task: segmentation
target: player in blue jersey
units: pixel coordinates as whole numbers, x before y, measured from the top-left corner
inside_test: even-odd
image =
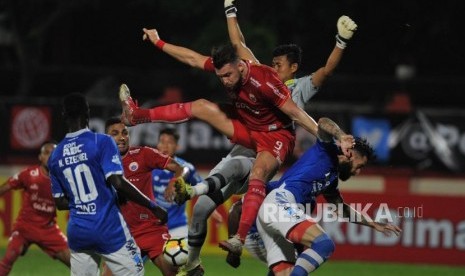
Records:
[[[179,205],[173,202],[174,190],[173,173],[167,170],[156,169],[152,171],[152,181],[154,194],[157,204],[167,210],[168,214],[168,228],[169,232],[172,237],[187,237],[188,233],[188,222],[186,214],[186,204]],[[156,147],[161,152],[171,157],[181,165],[189,168],[189,177],[185,181],[191,185],[195,185],[203,180],[196,171],[195,167],[190,163],[175,155],[175,153],[178,149],[179,134],[172,128],[165,128],[160,130],[158,143]]]
[[[342,154],[339,147],[334,143],[334,139],[343,134],[334,122],[326,118],[321,118],[318,122],[319,127],[317,142],[298,159],[283,175],[279,180],[272,185],[274,189],[269,192],[260,208],[256,222],[258,230],[266,248],[268,265],[276,275],[307,275],[325,262],[331,255],[335,248],[334,243],[313,218],[308,215],[302,207],[309,203],[313,202],[318,195],[323,195],[328,202],[333,204],[336,212],[342,208],[342,216],[352,222],[371,227],[377,231],[387,234],[393,233],[397,235],[401,234],[401,229],[393,224],[375,222],[367,215],[358,212],[344,202],[338,188],[338,179],[344,181],[355,175],[359,174],[361,169],[374,157],[373,150],[365,140],[357,138],[350,158]],[[295,251],[294,244],[302,244],[305,248],[295,260]],[[333,129],[332,133],[326,131],[326,129]]]
[[[144,275],[144,269],[139,248],[135,242],[117,205],[117,192],[123,194],[127,199],[135,202],[147,208],[164,223],[167,217],[166,211],[159,207],[124,178],[120,154],[113,139],[107,135],[91,132],[88,128],[90,110],[87,101],[83,95],[78,93],[74,93],[66,96],[63,101],[63,116],[68,128],[66,136],[59,144],[49,159],[48,164],[52,185],[52,194],[58,210],[70,210],[69,219],[67,230],[68,242],[71,252],[71,275],[98,275],[100,259],[104,259],[114,275]]]

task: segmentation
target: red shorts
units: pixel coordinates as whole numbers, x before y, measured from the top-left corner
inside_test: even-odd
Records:
[[[140,249],[143,256],[148,255],[151,260],[159,256],[163,251],[163,247],[165,243],[170,237],[167,226],[165,225],[159,225],[147,224],[143,223],[145,224],[138,225],[138,228],[133,230],[131,228],[131,233]]]
[[[236,143],[248,148],[253,149],[257,152],[266,151],[271,153],[280,163],[284,162],[289,155],[292,154],[295,144],[295,133],[288,129],[280,129],[267,132],[250,130],[239,121],[234,119],[232,121],[234,128],[234,136],[230,139],[232,143]]]
[[[21,223],[17,223],[12,231],[9,241],[8,246],[8,250],[17,250],[19,251],[22,246],[23,248],[23,253],[25,253],[28,247],[32,244],[36,244],[45,252],[50,256],[54,258],[57,253],[68,249],[68,245],[66,236],[64,235],[56,224],[46,227],[38,227],[37,225]]]

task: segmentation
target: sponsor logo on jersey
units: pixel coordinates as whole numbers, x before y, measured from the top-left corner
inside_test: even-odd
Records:
[[[129,154],[132,154],[130,155],[135,154],[136,154],[140,152],[140,149],[138,148],[136,149],[129,150]]]
[[[112,158],[112,162],[116,164],[121,164],[121,162],[118,154],[115,154]]]
[[[261,87],[261,83],[253,78],[251,76],[250,80],[251,84],[256,87],[258,88]]]
[[[257,110],[253,109],[248,105],[246,103],[236,102],[235,104],[236,108],[243,109],[245,109],[256,115],[258,115],[261,113]]]
[[[34,190],[38,190],[38,188],[39,188],[37,183],[34,183],[29,187]]]
[[[37,168],[35,169],[30,171],[30,175],[33,176],[38,176],[39,174],[39,169]]]

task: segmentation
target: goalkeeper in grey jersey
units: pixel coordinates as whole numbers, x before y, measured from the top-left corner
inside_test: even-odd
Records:
[[[206,220],[215,209],[234,194],[241,194],[247,191],[247,179],[253,164],[256,152],[239,145],[235,145],[230,152],[210,173],[204,181],[194,186],[177,185],[176,201],[180,204],[195,196],[200,196],[194,207],[188,233],[189,255],[187,264],[181,268],[179,275],[203,275],[203,269],[200,264],[200,251],[207,234]],[[273,55],[272,67],[277,71],[280,78],[291,90],[293,100],[299,107],[304,108],[305,104],[317,93],[319,88],[332,73],[338,65],[348,41],[352,36],[357,26],[348,16],[341,16],[337,23],[338,34],[336,36],[336,44],[329,56],[325,65],[311,74],[297,79],[296,74],[301,62],[302,49],[295,44],[281,45],[275,48]],[[178,60],[193,67],[203,69],[207,57],[189,49],[171,44],[161,40],[156,29],[144,29],[144,40],[149,40],[158,48]],[[230,40],[236,47],[240,57],[253,63],[260,63],[246,45],[245,40],[239,27],[236,16],[237,10],[232,0],[225,0],[224,3]],[[228,254],[228,263],[236,267],[239,265],[239,254]]]

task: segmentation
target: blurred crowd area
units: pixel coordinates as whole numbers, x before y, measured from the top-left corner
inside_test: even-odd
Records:
[[[392,1],[381,3],[358,0],[344,1],[297,1],[277,2],[236,0],[238,19],[248,45],[263,64],[271,64],[271,51],[277,44],[296,43],[303,48],[303,61],[298,77],[310,74],[323,65],[335,44],[336,22],[340,15],[349,15],[358,25],[358,29],[345,51],[343,58],[335,73],[325,84],[305,110],[314,117],[329,116],[348,132],[367,137],[376,148],[378,159],[376,166],[408,168],[414,171],[434,171],[460,173],[464,166],[465,145],[463,111],[465,83],[464,55],[461,49],[459,20],[465,5],[464,1]],[[191,48],[206,55],[211,48],[228,40],[223,1],[214,0],[196,1],[120,1],[97,0],[65,1],[51,0],[43,1],[21,0],[0,2],[0,107],[1,125],[9,134],[2,136],[0,162],[4,164],[32,162],[35,158],[38,145],[45,139],[61,140],[65,132],[59,116],[61,97],[67,93],[80,92],[87,96],[92,106],[92,128],[100,132],[102,121],[120,112],[117,94],[120,83],[127,83],[133,95],[146,107],[203,98],[219,102],[225,101],[226,96],[216,76],[180,64],[142,39],[142,27],[156,28],[164,41]],[[178,125],[183,146],[179,154],[208,166],[218,161],[230,148],[229,141],[201,121]],[[151,145],[156,142],[159,124],[141,126],[131,130],[134,143]],[[292,163],[314,140],[298,128],[298,142]],[[203,151],[210,151],[208,159]]]

